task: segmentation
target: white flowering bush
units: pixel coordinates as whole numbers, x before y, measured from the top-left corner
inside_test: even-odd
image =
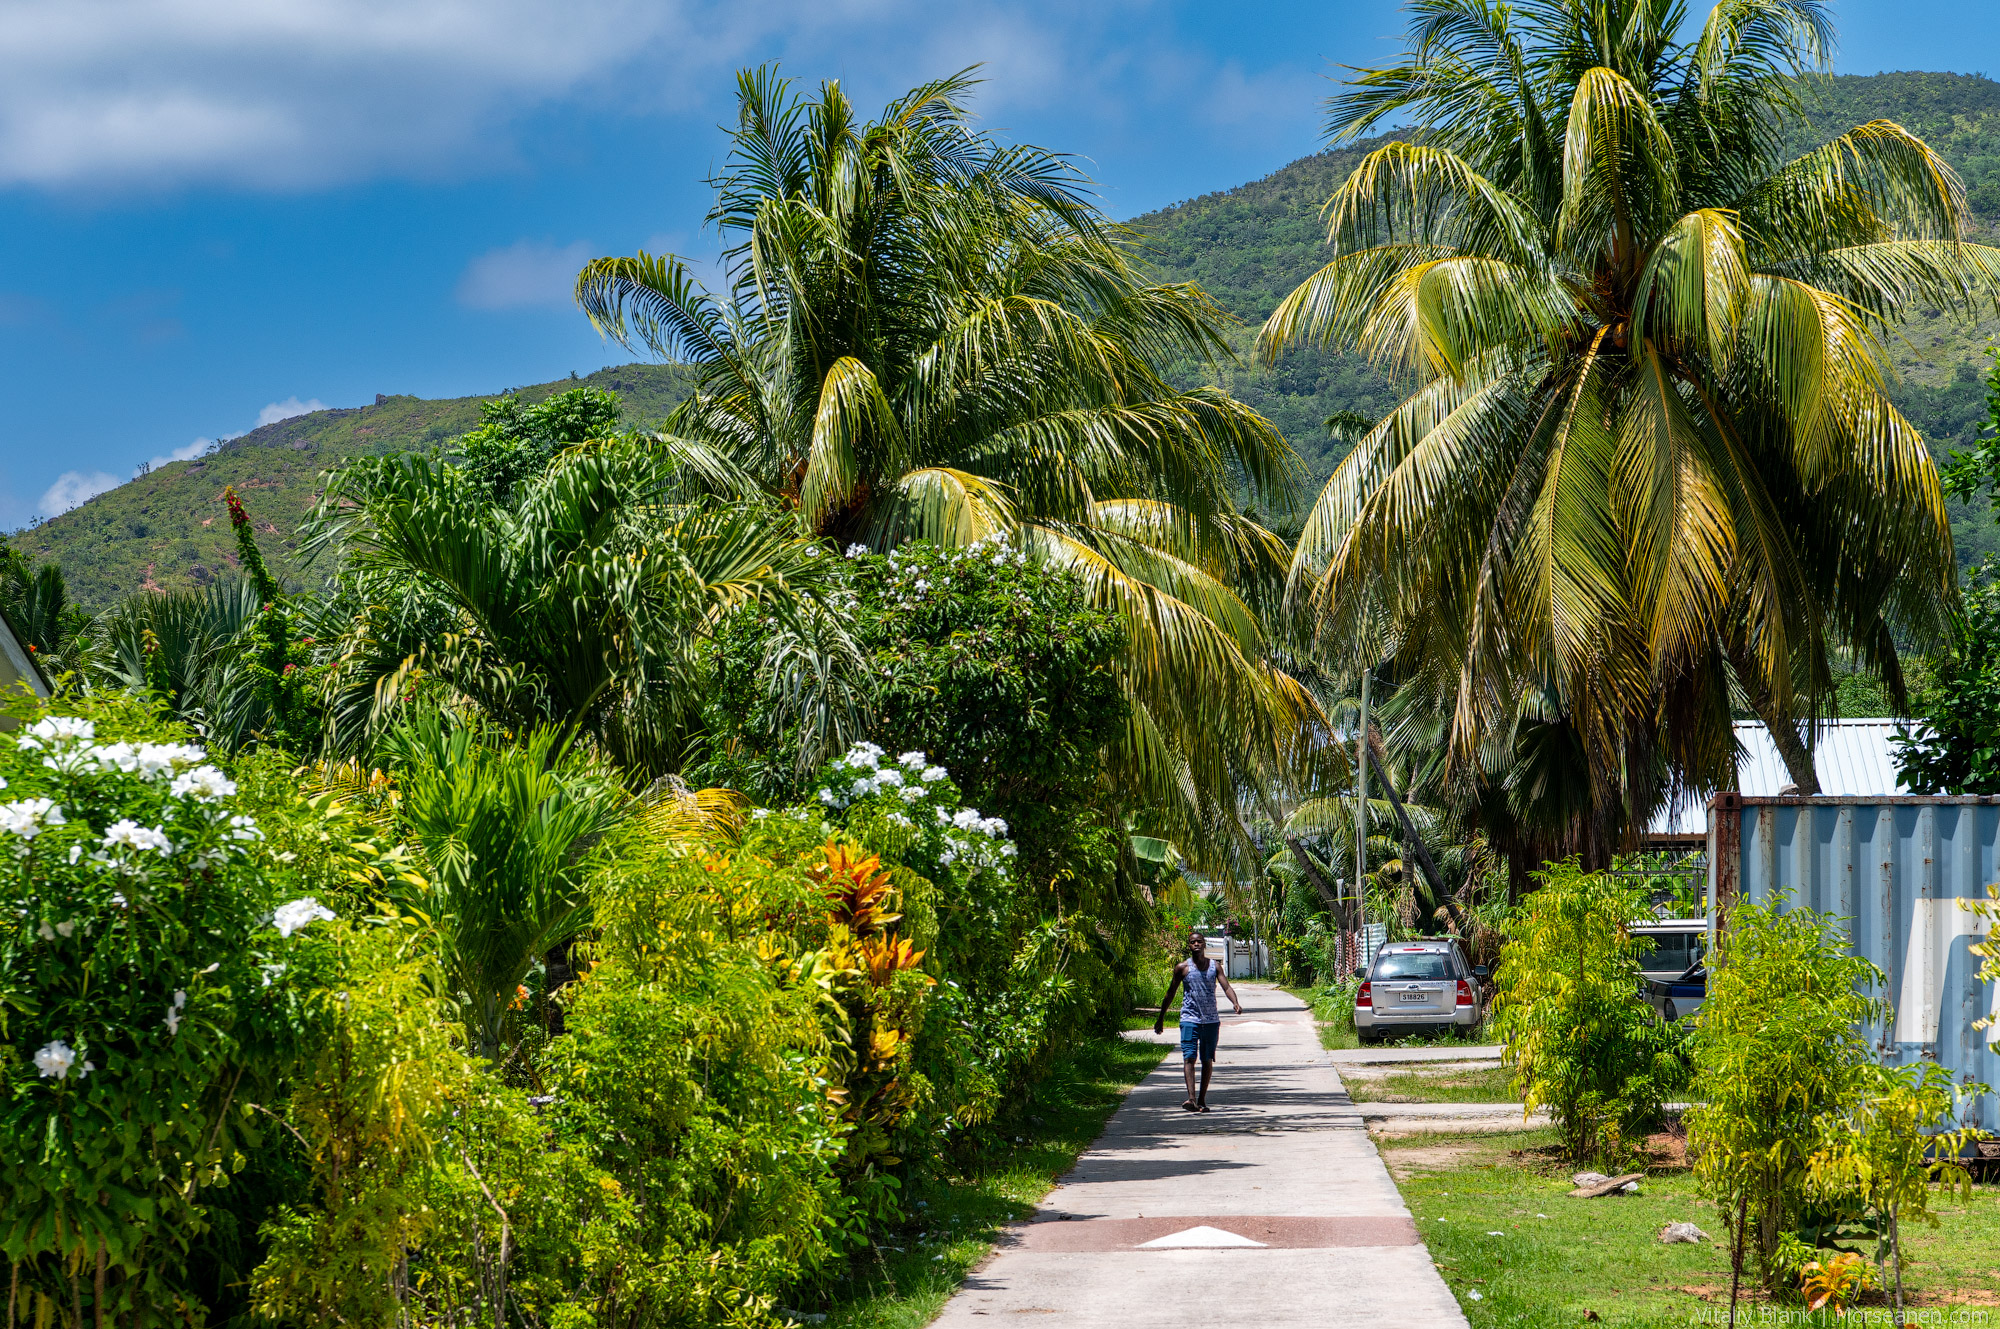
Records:
[[[0,1091],[0,1228],[24,1298],[72,1309],[74,1269],[104,1269],[101,1278],[85,1277],[86,1315],[137,1327],[179,1320],[177,1278],[186,1245],[204,1229],[204,1190],[225,1181],[258,1128],[252,1108],[284,1068],[299,1035],[299,1008],[288,975],[313,968],[311,928],[332,914],[314,899],[286,898],[287,867],[270,853],[256,820],[235,808],[235,784],[206,754],[132,701],[94,702],[79,714],[28,714],[20,728],[0,735]]]
[[[886,825],[907,832],[900,850],[945,867],[997,870],[1017,852],[1005,821],[963,805],[959,791],[943,767],[931,761],[924,751],[907,751],[894,757],[872,742],[857,743],[822,771],[816,797],[831,813],[845,814],[866,809]]]

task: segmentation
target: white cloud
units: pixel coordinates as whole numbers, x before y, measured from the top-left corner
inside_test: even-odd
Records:
[[[564,246],[522,240],[510,246],[493,249],[471,260],[461,277],[456,292],[460,304],[478,310],[503,310],[523,308],[567,308],[571,303],[577,272],[595,253],[587,242],[578,241]]]
[[[915,82],[975,63],[983,65],[979,106],[988,117],[1069,107],[1111,125],[1154,116],[1162,106],[1200,98],[1218,62],[1157,24],[1156,0],[960,0],[612,0],[307,0],[0,0],[0,184],[97,189],[215,182],[291,190],[379,176],[461,175],[512,164],[516,123],[539,108],[570,104],[614,114],[673,114],[704,131],[726,112],[735,68],[776,59],[808,86],[825,74],[843,77],[867,107]],[[1258,73],[1229,73],[1213,113],[1226,121],[1258,101]]]
[[[53,517],[119,485],[121,481],[113,475],[100,471],[87,472],[67,471],[60,476],[42,496],[37,506],[40,514],[45,517]]]
[[[151,468],[158,468],[176,461],[190,460],[198,456],[217,440],[206,438],[196,438],[184,447],[173,449],[168,455],[152,457],[147,465]]]
[[[257,426],[262,426],[315,411],[326,409],[325,403],[316,398],[301,401],[295,394],[281,402],[270,402],[261,409],[257,418]],[[207,440],[196,441],[205,446]]]

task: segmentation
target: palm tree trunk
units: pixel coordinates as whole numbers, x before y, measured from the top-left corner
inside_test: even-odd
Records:
[[[1349,930],[1345,903],[1336,891],[1319,872],[1317,865],[1298,837],[1291,837],[1285,841],[1304,873],[1322,896],[1336,925],[1343,933]]]
[[[1390,776],[1386,751],[1378,730],[1371,724],[1367,734],[1370,750],[1383,788],[1399,819],[1407,847],[1414,850],[1417,859],[1430,883],[1435,898],[1448,914],[1455,930],[1470,942],[1472,933],[1455,900],[1446,890],[1440,873],[1428,849],[1416,831]]]
[[[1812,755],[1800,738],[1797,725],[1793,718],[1780,712],[1759,668],[1749,654],[1746,645],[1739,639],[1730,641],[1728,652],[1731,665],[1784,762],[1798,796],[1813,796],[1821,792]]]

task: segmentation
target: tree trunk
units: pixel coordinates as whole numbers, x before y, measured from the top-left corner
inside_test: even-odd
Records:
[[[1298,837],[1289,837],[1285,842],[1300,865],[1301,869],[1318,891],[1326,903],[1337,928],[1344,932],[1348,931],[1345,904],[1334,889],[1319,872],[1317,866]]]
[[[1760,670],[1744,644],[1732,640],[1728,653],[1731,664],[1760,719],[1765,725],[1800,797],[1819,795],[1820,788],[1812,755],[1800,738],[1797,724],[1792,717],[1780,713]]]
[[[1378,731],[1371,726],[1368,732],[1370,750],[1379,774],[1380,782],[1400,821],[1406,844],[1413,849],[1431,885],[1435,897],[1451,918],[1454,928],[1470,942],[1471,932],[1456,904],[1444,887],[1440,873],[1429,851],[1418,835],[1408,815],[1388,770],[1385,750]]]
[[[1889,1213],[1891,1257],[1894,1262],[1895,1308],[1895,1323],[1899,1329],[1905,1324],[1905,1309],[1903,1283],[1901,1275],[1901,1259],[1899,1226],[1896,1209],[1892,1208]]]
[[[1729,1329],[1735,1329],[1740,1288],[1740,1281],[1745,1251],[1748,1192],[1747,1187],[1739,1200],[1739,1210],[1736,1217],[1734,1239],[1732,1246],[1732,1276],[1729,1309]]]

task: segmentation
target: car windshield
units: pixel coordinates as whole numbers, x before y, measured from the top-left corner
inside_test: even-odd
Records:
[[[1444,980],[1452,977],[1450,962],[1446,953],[1438,950],[1384,952],[1378,957],[1371,977],[1376,981],[1402,979]]]

